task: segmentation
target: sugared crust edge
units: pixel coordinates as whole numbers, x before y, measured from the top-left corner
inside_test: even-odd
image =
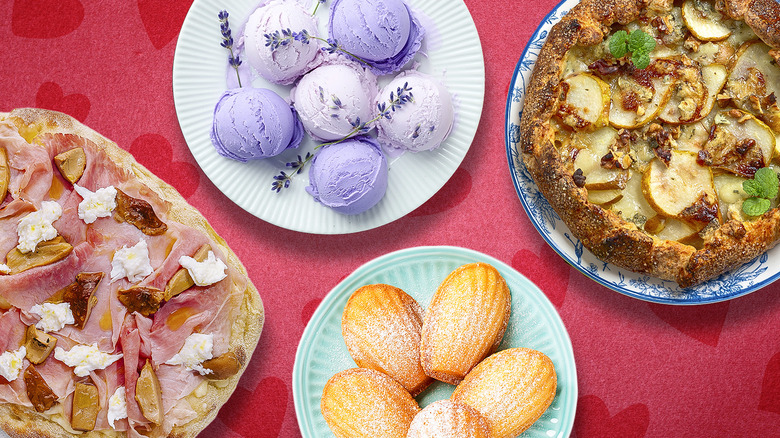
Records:
[[[135,160],[133,156],[105,137],[66,114],[37,108],[19,108],[7,113],[0,113],[0,121],[9,120],[21,131],[37,131],[37,135],[51,133],[74,134],[90,140],[120,167],[131,168],[139,181],[157,193],[162,199],[170,204],[168,218],[203,232],[216,243],[227,259],[226,263],[247,279],[242,289],[243,299],[239,315],[233,323],[231,330],[230,351],[244,351],[246,360],[240,371],[236,375],[219,382],[219,386],[209,384],[207,394],[198,399],[201,403],[201,409],[197,410],[199,416],[187,424],[175,427],[167,437],[176,438],[194,437],[215,418],[220,408],[234,391],[257,345],[265,319],[263,303],[256,288],[249,279],[245,268],[236,255],[210,225],[207,220],[178,193],[174,188],[157,177]],[[0,428],[15,438],[67,437],[72,436],[58,424],[37,413],[33,409],[11,404],[0,404]],[[93,431],[78,435],[84,438],[122,436],[126,434],[107,431]],[[234,288],[240,287],[234,283]]]
[[[571,174],[562,163],[553,141],[554,135],[549,123],[558,102],[557,89],[562,74],[565,55],[575,44],[592,45],[600,43],[614,23],[626,24],[636,19],[645,8],[664,8],[665,0],[583,0],[552,28],[536,62],[525,99],[520,128],[520,144],[524,164],[544,196],[577,238],[600,259],[632,271],[675,281],[682,287],[693,286],[749,261],[775,245],[780,237],[780,210],[774,209],[755,221],[745,223],[733,221],[721,226],[698,252],[694,247],[649,236],[614,213],[587,201],[587,191],[575,185]],[[719,4],[731,18],[744,20],[764,42],[775,48],[780,48],[780,5],[772,0],[719,0]]]

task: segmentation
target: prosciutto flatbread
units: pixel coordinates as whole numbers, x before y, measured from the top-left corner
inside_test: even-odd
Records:
[[[264,321],[263,305],[242,264],[206,220],[171,187],[137,163],[129,153],[69,116],[52,111],[26,108],[0,114],[0,371],[0,427],[13,437],[108,436],[194,436],[207,426],[232,393],[258,341]]]

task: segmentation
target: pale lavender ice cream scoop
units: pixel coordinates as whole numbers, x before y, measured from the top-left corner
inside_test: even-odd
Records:
[[[383,88],[377,96],[377,104],[384,104],[390,108],[391,95],[397,100],[399,89],[403,91],[405,86],[409,91],[403,94],[411,94],[412,98],[390,113],[390,118],[382,118],[377,121],[377,138],[382,146],[414,152],[426,151],[439,147],[451,132],[454,121],[454,108],[451,96],[446,87],[433,76],[412,70],[401,73]]]
[[[375,76],[353,62],[344,60],[343,64],[322,65],[303,76],[291,91],[290,98],[307,132],[316,139],[328,141],[341,139],[352,133],[355,125],[369,120],[373,117],[374,99],[378,91]]]
[[[289,148],[298,148],[304,135],[303,127],[293,107],[272,90],[257,88],[240,88],[228,90],[223,93],[215,107],[211,136],[212,143],[220,155],[243,162],[275,156]]]
[[[336,40],[343,50],[367,62],[371,71],[378,75],[390,74],[397,71],[413,58],[421,46],[425,31],[403,0],[334,0],[330,8],[329,37]]]
[[[366,136],[359,136],[339,143],[323,146],[312,161],[309,171],[310,185],[305,188],[317,201],[342,214],[353,215],[362,213],[376,205],[386,193],[388,178],[388,166],[387,161],[379,145],[373,138]]]
[[[272,50],[271,46],[266,45],[267,41],[265,35],[288,30],[297,33],[305,30],[312,35],[317,35],[318,29],[315,19],[296,2],[274,0],[256,9],[250,16],[244,28],[243,36],[239,44],[243,45],[246,57],[251,66],[265,79],[276,84],[290,84],[317,65],[322,57],[317,42],[305,43],[301,41],[290,39],[284,45]]]

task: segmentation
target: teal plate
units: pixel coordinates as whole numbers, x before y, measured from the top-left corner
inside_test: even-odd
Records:
[[[560,438],[569,436],[573,426],[577,397],[577,386],[575,362],[571,342],[562,321],[553,306],[540,289],[507,264],[479,252],[459,247],[436,246],[410,248],[387,254],[362,265],[330,291],[315,311],[303,334],[297,350],[293,372],[293,391],[295,408],[299,426],[303,437],[332,437],[333,435],[321,413],[320,398],[325,384],[337,371],[357,367],[349,354],[341,334],[341,315],[348,299],[353,292],[363,285],[381,283],[389,284],[400,288],[417,300],[423,308],[427,307],[439,284],[457,267],[471,262],[484,262],[493,265],[504,277],[512,292],[512,310],[509,324],[500,348],[525,347],[541,351],[552,359],[557,373],[558,383],[555,399],[545,413],[521,436],[532,438]],[[416,398],[422,408],[439,399],[449,398],[455,386],[435,381],[429,388]]]

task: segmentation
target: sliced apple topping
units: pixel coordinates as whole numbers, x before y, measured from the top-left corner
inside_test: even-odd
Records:
[[[663,228],[654,234],[660,239],[671,240],[694,246],[700,246],[701,238],[698,233],[706,226],[702,223],[691,223],[675,219],[668,218],[665,219]]]
[[[683,20],[686,26],[695,37],[703,41],[718,41],[727,38],[731,33],[728,27],[723,24],[723,15],[715,9],[712,2],[700,0],[687,0],[683,3],[682,10],[682,14]]]
[[[610,190],[621,189],[625,187],[625,183],[628,178],[627,168],[621,168],[610,164],[602,165],[605,157],[614,157],[622,152],[618,146],[619,137],[617,131],[610,127],[604,127],[590,133],[581,133],[577,135],[575,143],[581,146],[574,160],[574,169],[580,169],[585,178],[584,187],[589,190]]]
[[[561,83],[561,102],[557,114],[563,123],[579,130],[592,130],[606,125],[608,121],[610,98],[610,88],[607,83],[588,73],[582,73],[568,78]]]
[[[679,79],[669,100],[658,117],[669,124],[688,124],[696,122],[706,117],[711,111],[718,95],[722,89],[728,76],[728,71],[724,65],[713,64],[701,68],[701,71],[693,65],[684,67],[677,72]]]
[[[707,117],[711,112],[717,99],[718,94],[720,93],[724,86],[728,77],[728,70],[724,65],[718,64],[713,64],[702,67],[702,77],[708,92],[707,100],[705,104],[704,108],[701,112],[701,118]]]
[[[691,124],[680,125],[680,133],[677,139],[677,149],[681,151],[686,151],[696,153],[703,148],[704,144],[708,141],[710,132],[710,120],[702,120]]]
[[[656,59],[644,70],[635,69],[630,75],[620,75],[610,81],[611,94],[611,102],[609,116],[609,121],[612,126],[618,128],[638,128],[656,118],[668,102],[676,83],[676,77],[671,74],[677,67],[679,62],[667,59]]]
[[[688,55],[693,60],[702,65],[710,65],[714,64],[729,65],[736,52],[735,47],[726,40],[717,42],[702,43],[691,35],[686,41],[686,48],[692,51]]]
[[[611,205],[612,203],[616,202],[622,198],[622,190],[616,189],[612,190],[588,190],[588,201],[594,204],[605,206]]]
[[[734,109],[719,113],[715,118],[716,122],[711,130],[709,140],[698,154],[700,164],[722,169],[747,178],[751,178],[759,168],[766,167],[770,162],[775,152],[776,144],[776,136],[768,126],[750,114],[739,110]]]
[[[610,210],[616,213],[626,220],[636,224],[641,230],[643,226],[648,231],[648,222],[652,228],[653,217],[657,216],[657,212],[647,203],[642,191],[642,175],[633,170],[629,170],[629,178],[625,187],[622,191],[622,196],[610,206]]]
[[[707,100],[708,94],[708,90],[702,76],[702,72],[693,65],[689,65],[682,68],[676,72],[677,80],[668,100],[666,104],[660,113],[659,118],[668,123],[674,124],[689,123],[701,117],[701,113]]]
[[[679,219],[692,223],[701,223],[706,224],[719,217],[718,201],[713,182],[713,177],[711,169],[697,164],[697,156],[692,153],[672,150],[668,164],[659,159],[653,160],[643,176],[642,186],[645,197],[654,210],[667,217]]]
[[[780,68],[770,54],[770,47],[760,41],[752,41],[742,45],[737,53],[738,57],[730,74],[725,89],[725,95],[731,98],[738,107],[755,114],[764,121],[774,130],[780,132],[780,108],[777,100],[780,96]]]

